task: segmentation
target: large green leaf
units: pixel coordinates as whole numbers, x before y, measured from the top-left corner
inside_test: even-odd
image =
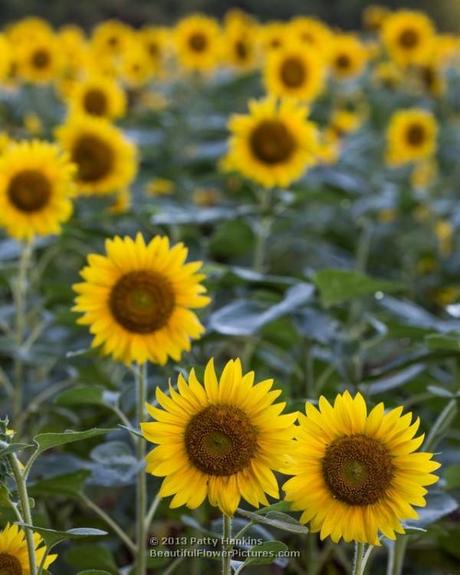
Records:
[[[42,433],[37,435],[33,438],[35,443],[37,446],[37,453],[39,454],[49,449],[76,442],[92,438],[101,435],[105,435],[115,430],[114,429],[95,428],[83,431],[78,431],[68,430],[62,433]]]

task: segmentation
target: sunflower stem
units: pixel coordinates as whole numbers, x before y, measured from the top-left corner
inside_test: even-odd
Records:
[[[253,266],[254,271],[261,273],[264,271],[266,244],[270,235],[273,219],[271,213],[271,190],[262,190],[260,194],[260,201],[259,199],[261,217],[256,226],[256,232],[254,257]]]
[[[390,548],[388,557],[387,570],[387,575],[401,575],[404,562],[405,552],[407,547],[408,541],[408,536],[404,536],[398,538]]]
[[[26,482],[21,470],[21,466],[17,457],[14,453],[9,455],[9,460],[15,481],[20,503],[22,517],[26,525],[33,525],[32,521],[32,517],[27,489]],[[30,575],[37,575],[37,571],[34,540],[33,535],[33,530],[29,527],[24,527],[28,552]]]
[[[223,514],[223,523],[222,546],[222,575],[231,575],[231,558],[233,546],[231,542],[232,523],[231,518],[225,514]]]
[[[136,505],[137,511],[136,515],[137,525],[137,550],[138,554],[136,564],[136,575],[146,575],[146,554],[145,550],[146,538],[146,526],[145,522],[147,499],[147,479],[143,463],[145,455],[145,441],[143,437],[136,437],[136,448],[137,460],[141,466],[138,472],[137,480]],[[146,363],[137,367],[136,374],[137,402],[137,424],[139,428],[141,423],[145,418],[146,382],[147,376],[147,370]]]
[[[355,542],[355,548],[353,564],[352,575],[363,575],[365,566],[363,562],[364,554],[364,544],[359,542]]]
[[[16,433],[20,433],[17,423],[22,410],[24,374],[23,362],[20,357],[19,350],[23,343],[26,324],[26,306],[28,282],[28,272],[31,260],[33,248],[33,244],[31,239],[22,245],[21,254],[19,261],[17,278],[14,292],[16,309],[15,332],[15,336],[16,354],[14,364],[14,384],[13,407],[13,421],[16,428]]]

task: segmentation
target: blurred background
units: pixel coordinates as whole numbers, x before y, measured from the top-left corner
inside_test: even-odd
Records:
[[[460,31],[460,0],[381,0],[374,2],[362,0],[239,0],[232,2],[221,0],[47,0],[0,0],[0,19],[3,24],[30,15],[42,16],[56,25],[75,23],[88,29],[101,20],[109,18],[117,18],[125,21],[134,26],[141,25],[147,22],[166,24],[174,22],[180,16],[196,11],[202,11],[219,17],[232,8],[239,8],[255,15],[261,20],[276,19],[285,19],[298,14],[317,15],[331,24],[348,29],[358,27],[362,10],[368,5],[375,3],[394,8],[408,7],[424,10],[434,18],[441,30],[452,31]]]

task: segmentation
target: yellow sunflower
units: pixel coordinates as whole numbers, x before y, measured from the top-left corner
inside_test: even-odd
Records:
[[[311,532],[320,532],[321,540],[329,536],[336,543],[341,539],[379,545],[379,531],[390,539],[395,539],[395,533],[405,533],[400,521],[419,517],[412,506],[425,506],[426,485],[434,484],[439,478],[431,473],[441,465],[432,460],[432,453],[416,452],[422,443],[424,436],[414,437],[419,425],[418,417],[411,425],[412,413],[402,415],[403,407],[398,407],[388,412],[384,412],[384,406],[381,402],[368,413],[365,401],[359,392],[354,398],[347,392],[337,396],[333,406],[322,396],[319,401],[319,408],[306,403],[306,415],[302,414],[299,423],[297,439],[290,451],[292,462],[288,467],[288,472],[294,476],[286,482],[283,488],[294,509],[303,511],[301,522],[310,522]]]
[[[284,22],[272,21],[266,24],[261,28],[260,35],[261,42],[264,50],[268,54],[279,49],[286,43],[288,27]]]
[[[312,47],[318,50],[322,55],[326,60],[330,52],[330,48],[333,38],[333,34],[326,24],[314,18],[302,16],[293,18],[289,24],[288,35],[299,41],[305,46]]]
[[[69,96],[69,109],[72,114],[78,114],[82,113],[105,118],[112,120],[123,116],[126,108],[126,96],[124,91],[114,79],[100,75],[88,77],[76,83]]]
[[[128,43],[127,47],[123,52],[120,58],[119,73],[121,78],[126,85],[132,88],[138,88],[143,86],[151,80],[155,72],[155,67],[145,48],[144,44],[139,41],[133,41]]]
[[[134,32],[132,28],[122,22],[115,20],[106,20],[94,28],[92,33],[91,40],[92,48],[96,53],[116,56],[122,53],[132,39]]]
[[[50,24],[45,20],[41,18],[32,16],[30,17],[24,18],[8,26],[6,30],[9,39],[14,46],[18,46],[19,44],[31,42],[40,37],[45,36],[49,36],[53,34],[53,30]]]
[[[225,28],[224,43],[226,50],[225,54],[227,62],[233,67],[242,71],[248,71],[252,69],[257,65],[258,61],[259,42],[258,41],[258,28],[252,22],[244,23],[235,23],[228,24]]]
[[[396,111],[390,120],[386,135],[387,143],[387,148],[386,152],[387,160],[390,165],[399,165],[410,162],[426,159],[430,157],[435,153],[437,146],[437,137],[438,129],[436,119],[430,111],[420,108],[414,108]]]
[[[62,55],[58,47],[59,45],[54,35],[49,34],[45,35],[39,35],[29,42],[22,43],[18,46],[15,54],[16,58],[16,63],[18,68],[17,72],[20,78],[24,81],[34,83],[48,83],[56,79],[62,66]]]
[[[420,12],[407,10],[401,10],[392,14],[386,18],[382,30],[382,39],[387,50],[394,61],[401,65],[405,66],[409,64],[414,64],[424,60],[433,48],[435,37],[435,32],[433,24],[429,17],[425,14]]]
[[[313,49],[306,50],[299,43],[287,46],[272,52],[268,57],[264,71],[264,78],[267,91],[271,94],[278,97],[290,97],[305,101],[311,101],[318,97],[325,87],[325,64],[319,53]]]
[[[7,575],[30,575],[28,549],[24,531],[16,525],[7,524],[5,528],[0,533],[0,573]],[[36,533],[33,535],[35,547],[36,564],[40,565],[46,552],[46,548],[40,535]],[[44,560],[44,568],[47,569],[57,558],[57,554],[51,554]]]
[[[373,31],[378,31],[383,27],[384,22],[391,12],[387,7],[380,5],[375,4],[371,4],[364,9],[363,14],[363,24],[366,29]]]
[[[318,143],[316,125],[307,120],[308,109],[292,100],[286,100],[279,103],[271,96],[262,100],[249,102],[249,115],[236,115],[231,118],[229,125],[231,136],[229,144],[232,163],[236,170],[266,187],[285,186],[300,178],[306,170],[314,164]]]
[[[167,54],[170,37],[169,29],[164,27],[150,26],[146,26],[139,32],[141,41],[153,67],[157,71],[161,65],[163,59]]]
[[[77,185],[82,194],[102,194],[111,193],[129,186],[135,177],[137,170],[137,154],[135,145],[126,139],[121,131],[104,119],[85,115],[71,116],[65,124],[57,129],[57,136],[63,148],[67,150],[72,160],[77,166]]]
[[[72,213],[72,202],[71,198],[75,191],[74,179],[75,167],[69,161],[68,156],[55,145],[39,141],[29,141],[18,143],[10,143],[0,158],[0,224],[5,227],[9,235],[21,240],[35,236],[59,233],[62,223],[69,219]]]
[[[106,256],[91,254],[88,258],[88,265],[80,272],[85,282],[74,285],[74,289],[78,294],[73,310],[84,314],[77,323],[90,326],[90,332],[94,334],[93,347],[102,345],[104,353],[127,364],[150,362],[165,364],[169,356],[178,362],[183,351],[190,351],[190,340],[199,338],[205,331],[192,309],[206,306],[210,300],[205,294],[206,289],[201,283],[205,276],[196,272],[202,267],[202,262],[185,263],[188,251],[182,242],[170,248],[168,238],[156,236],[147,245],[139,232],[135,239],[117,237],[106,241]]]
[[[356,37],[350,34],[341,34],[335,36],[332,44],[330,62],[332,72],[336,79],[341,80],[346,80],[355,78],[362,74],[367,64],[368,54],[365,45]]]
[[[281,390],[272,390],[273,380],[269,379],[254,384],[254,371],[243,374],[240,359],[228,361],[219,379],[216,374],[212,359],[206,366],[203,386],[192,369],[187,381],[179,374],[177,392],[170,384],[169,397],[157,387],[156,398],[161,408],[147,406],[148,412],[156,421],[141,424],[142,433],[147,440],[158,445],[146,457],[146,472],[165,478],[160,489],[160,495],[164,497],[174,495],[169,506],[173,508],[185,505],[192,509],[200,506],[207,496],[212,506],[218,506],[228,517],[233,515],[242,497],[254,507],[269,504],[265,494],[279,498],[278,484],[273,471],[281,471],[286,466],[286,455],[291,449],[297,414],[281,414],[286,403],[274,403],[280,394]]]
[[[0,34],[0,81],[5,80],[8,76],[11,68],[12,62],[12,51],[10,43],[7,38],[4,34]]]
[[[208,72],[214,69],[220,61],[222,48],[221,44],[222,34],[221,30],[217,22],[212,18],[202,15],[197,14],[182,19],[178,24],[174,32],[174,42],[176,53],[180,63],[185,69],[203,72]]]

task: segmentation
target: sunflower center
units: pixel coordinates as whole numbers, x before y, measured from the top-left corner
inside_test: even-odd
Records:
[[[23,575],[23,571],[22,566],[19,560],[15,557],[9,554],[4,553],[0,553],[0,575]]]
[[[336,62],[337,69],[338,68],[342,70],[346,70],[350,68],[351,64],[351,60],[348,54],[339,54],[336,58],[335,62]]]
[[[44,49],[39,49],[34,52],[34,53],[32,57],[32,62],[34,67],[40,69],[46,68],[48,65],[50,61],[50,54]]]
[[[160,52],[160,50],[159,46],[156,42],[152,41],[151,40],[148,44],[148,49],[147,47],[149,54],[153,57],[155,57],[159,56]]]
[[[29,213],[41,210],[49,201],[51,194],[51,186],[49,181],[40,171],[32,170],[25,170],[16,174],[12,179],[8,188],[8,196],[10,201],[18,210]]]
[[[232,475],[246,468],[257,451],[257,433],[246,414],[238,408],[228,405],[211,405],[195,415],[190,421],[185,432],[185,444],[187,453],[190,460],[201,472],[216,476],[227,476]]]
[[[101,90],[95,89],[91,89],[86,92],[84,99],[84,107],[87,112],[92,115],[100,116],[104,116],[107,111],[107,99],[105,94]]]
[[[379,441],[361,434],[338,438],[329,445],[322,461],[322,471],[325,482],[335,498],[351,505],[370,505],[380,500],[389,486],[393,477],[393,467],[391,455],[386,447]]]
[[[189,40],[189,44],[192,50],[196,52],[202,52],[206,49],[208,42],[206,37],[203,33],[199,32],[195,32],[190,36]]]
[[[109,306],[114,317],[124,328],[133,333],[146,334],[154,332],[167,324],[175,306],[175,297],[173,288],[167,278],[153,271],[136,271],[125,274],[117,281],[110,294]]]
[[[249,55],[249,51],[247,43],[243,40],[238,40],[235,44],[235,51],[238,58],[243,61],[247,59]]]
[[[399,42],[402,47],[408,49],[412,49],[417,45],[419,41],[419,37],[416,31],[408,28],[401,33],[399,37]]]
[[[306,78],[306,70],[303,62],[298,59],[299,58],[291,57],[286,59],[283,63],[281,67],[280,73],[283,83],[289,87],[293,87],[293,88],[301,86],[304,82]]]
[[[77,139],[72,151],[72,160],[78,165],[78,176],[81,181],[88,182],[94,182],[103,178],[109,174],[112,168],[114,160],[113,150],[108,144],[96,136],[88,134],[84,135]]]
[[[413,146],[420,146],[425,140],[425,131],[422,125],[413,123],[415,124],[410,125],[407,131],[406,137],[409,144]]]
[[[272,165],[282,163],[289,159],[295,151],[296,146],[296,142],[293,136],[283,122],[276,120],[264,120],[254,129],[250,137],[250,146],[257,159],[266,164]]]

